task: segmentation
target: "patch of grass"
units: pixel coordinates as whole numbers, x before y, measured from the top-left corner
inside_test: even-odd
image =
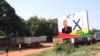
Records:
[[[84,46],[77,48],[75,48],[75,52],[72,52],[69,54],[65,52],[59,52],[59,53],[55,51],[50,49],[51,50],[47,50],[41,53],[37,54],[31,54],[26,56],[95,56],[95,55],[99,50],[100,52],[100,43],[95,43],[97,44],[93,44],[88,46]]]

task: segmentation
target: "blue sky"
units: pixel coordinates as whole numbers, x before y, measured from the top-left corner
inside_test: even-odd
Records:
[[[100,0],[5,0],[16,10],[16,14],[20,16],[21,17],[26,20],[30,18],[32,16],[45,17],[46,19],[55,18],[63,16],[67,14],[69,14],[82,11],[87,10],[88,10],[89,27],[91,29],[93,28],[100,29],[100,24],[99,26],[100,18]]]

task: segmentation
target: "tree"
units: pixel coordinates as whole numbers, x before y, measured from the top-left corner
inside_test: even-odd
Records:
[[[57,34],[57,19],[53,19],[45,20],[45,18],[38,18],[37,16],[33,16],[35,17],[31,17],[28,21],[27,19],[26,23],[29,27],[30,29],[31,35],[35,36],[39,36],[44,35],[48,36],[47,39],[48,41],[52,41],[52,36],[58,35]]]
[[[13,8],[4,0],[0,0],[0,31],[4,32],[6,36],[10,36],[11,35],[15,36],[18,35],[22,35],[23,34],[24,26],[26,26],[24,20],[20,18],[20,17],[16,15],[14,8]]]
[[[57,21],[56,17],[55,19],[49,19],[48,22],[48,28],[49,26],[47,34],[48,38],[47,36],[47,41],[50,41],[48,42],[52,41],[52,37],[56,35],[57,35],[58,31]]]
[[[38,23],[39,21],[37,16],[36,16],[29,18],[26,22],[26,23],[29,28],[31,35],[32,37],[34,35],[37,30],[38,26],[39,26]]]
[[[91,32],[89,33],[93,35],[97,32],[100,32],[100,30],[98,29],[93,29],[88,32]]]

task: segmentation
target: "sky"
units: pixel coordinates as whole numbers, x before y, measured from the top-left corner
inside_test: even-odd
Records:
[[[24,19],[26,20],[33,16],[43,17],[47,19],[56,18],[69,14],[82,11],[87,10],[88,12],[89,27],[90,29],[97,28],[95,29],[100,29],[99,20],[100,22],[100,0],[6,0],[15,10],[17,15],[18,15]]]

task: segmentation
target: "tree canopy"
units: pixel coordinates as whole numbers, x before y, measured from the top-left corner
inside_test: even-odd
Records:
[[[93,35],[97,32],[100,32],[100,30],[98,29],[94,29],[94,28],[88,32],[92,35]]]
[[[14,8],[9,5],[5,0],[0,0],[0,32],[4,32],[5,34],[5,35],[9,36],[10,35],[16,36],[17,35],[22,35],[23,33],[22,29],[23,31],[25,27],[25,25],[24,20],[19,17],[15,12]]]
[[[50,36],[48,35],[52,36],[57,35],[57,19],[56,18],[47,20],[44,18],[38,18],[37,16],[33,16],[35,17],[32,17],[26,21],[26,24],[30,27],[30,31],[33,36],[38,36],[45,35]]]

